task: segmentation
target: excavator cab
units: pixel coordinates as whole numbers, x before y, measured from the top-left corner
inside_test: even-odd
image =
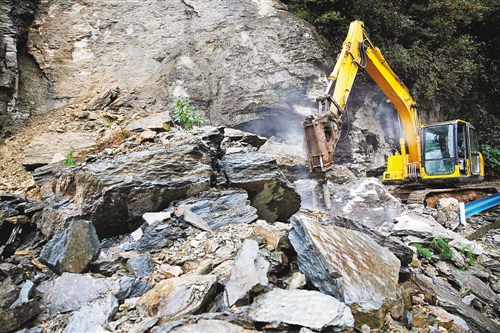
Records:
[[[441,183],[466,182],[478,181],[482,180],[484,175],[482,154],[478,151],[477,137],[475,128],[467,122],[460,120],[433,124],[422,127],[421,132],[422,161],[421,174],[423,182],[430,183],[437,182]]]

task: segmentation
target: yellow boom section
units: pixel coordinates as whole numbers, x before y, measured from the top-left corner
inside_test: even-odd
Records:
[[[416,110],[416,103],[406,87],[392,70],[383,57],[379,49],[372,44],[363,28],[363,23],[359,21],[353,21],[350,25],[348,34],[336,64],[329,78],[329,82],[335,82],[335,87],[332,98],[337,101],[340,107],[344,109],[358,69],[358,67],[363,67],[366,71],[394,105],[400,117],[405,133],[409,157],[407,162],[420,162],[420,145],[418,135],[421,124],[418,118]],[[337,114],[337,109],[332,103],[331,108],[331,112]]]
[[[401,155],[396,154],[388,171],[392,172],[391,178],[407,179],[408,175],[408,169],[411,168],[413,176],[419,170],[421,159],[419,133],[421,125],[417,115],[416,104],[408,90],[389,66],[382,55],[379,49],[372,44],[363,28],[363,23],[359,21],[353,21],[350,25],[348,33],[334,68],[328,79],[328,85],[324,96],[317,97],[318,107],[318,114],[310,116],[302,123],[310,171],[318,171],[325,172],[333,167],[333,154],[340,135],[342,113],[345,107],[358,70],[361,66],[366,71],[394,105],[400,117],[406,139],[400,139]]]

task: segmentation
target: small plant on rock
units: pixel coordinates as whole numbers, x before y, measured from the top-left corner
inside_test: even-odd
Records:
[[[428,259],[428,258],[432,257],[432,252],[430,248],[423,248],[421,244],[415,243],[411,245],[414,246],[417,250],[417,252],[420,256]]]
[[[438,237],[438,238],[433,239],[430,245],[434,250],[439,251],[439,256],[444,259],[451,259],[453,255],[453,253],[451,249],[451,247],[442,237]]]
[[[74,148],[72,147],[70,147],[70,150],[66,157],[66,158],[63,162],[63,166],[66,167],[70,167],[75,165]]]
[[[187,98],[183,98],[185,99],[177,100],[175,107],[175,116],[174,120],[184,126],[184,129],[188,130],[192,129],[193,125],[202,126],[204,122],[202,118],[197,113],[198,109],[190,105],[190,100]]]
[[[477,260],[473,252],[473,249],[471,245],[463,245],[463,247],[460,243],[459,245],[461,249],[460,251],[462,255],[466,255],[466,256],[469,260],[470,265],[472,266],[476,265],[481,266]]]

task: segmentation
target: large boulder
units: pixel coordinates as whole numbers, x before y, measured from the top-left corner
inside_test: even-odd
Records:
[[[397,298],[397,285],[399,276],[400,262],[395,255],[378,244],[368,236],[356,231],[319,223],[317,218],[307,214],[297,213],[290,219],[294,228],[288,236],[297,253],[299,266],[301,270],[307,277],[321,292],[331,295],[344,302],[352,308],[357,327],[361,327],[364,323],[373,328],[382,326],[390,304]]]

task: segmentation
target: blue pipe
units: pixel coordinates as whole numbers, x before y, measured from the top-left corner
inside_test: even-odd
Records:
[[[477,200],[471,202],[465,205],[465,218],[467,218],[471,216],[493,207],[500,204],[500,193],[496,193]]]

